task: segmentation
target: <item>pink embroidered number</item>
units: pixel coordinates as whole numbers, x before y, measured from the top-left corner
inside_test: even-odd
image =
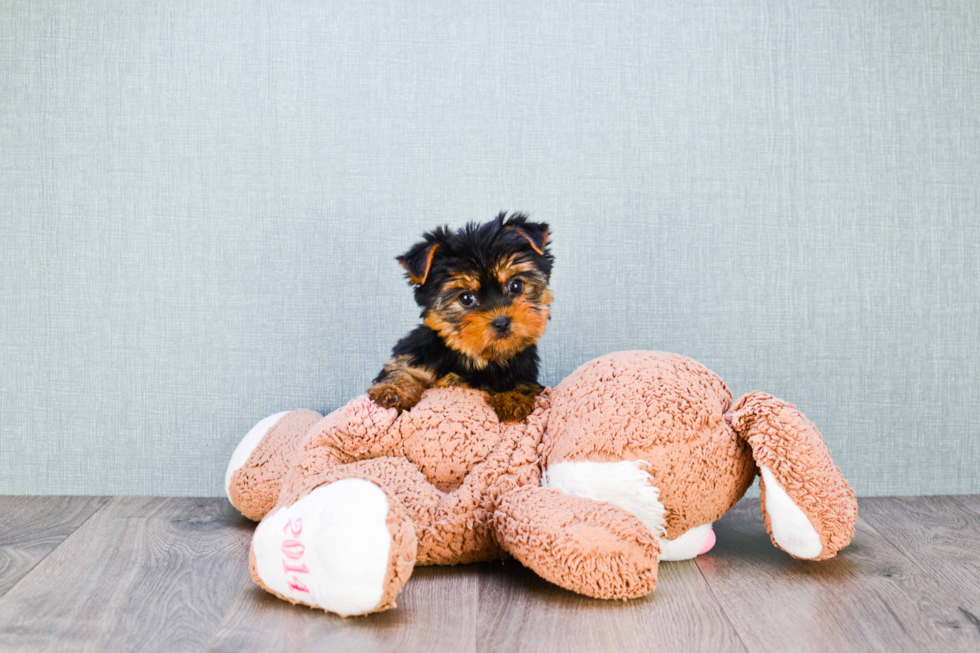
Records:
[[[281,547],[283,553],[292,563],[283,558],[284,573],[288,574],[293,573],[292,578],[286,577],[290,588],[296,591],[310,593],[308,587],[300,580],[296,574],[306,574],[310,572],[305,563],[300,562],[306,548],[297,538],[302,533],[302,522],[300,518],[288,519],[282,532],[293,537],[284,541]]]

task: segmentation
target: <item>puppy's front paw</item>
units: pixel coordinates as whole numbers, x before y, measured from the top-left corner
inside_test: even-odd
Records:
[[[524,390],[512,390],[500,393],[489,393],[488,400],[501,422],[520,422],[525,420],[533,411],[535,404],[536,393]]]
[[[400,412],[411,408],[416,405],[421,397],[423,389],[420,385],[407,380],[384,381],[373,384],[367,391],[368,398],[384,408],[394,408]]]

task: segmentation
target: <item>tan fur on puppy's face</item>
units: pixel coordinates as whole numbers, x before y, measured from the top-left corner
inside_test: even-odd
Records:
[[[504,360],[533,344],[545,331],[550,307],[534,305],[525,298],[518,298],[512,305],[486,312],[482,311],[471,312],[461,317],[457,340],[461,350],[472,356],[476,354],[490,360]],[[493,320],[501,316],[512,318],[511,329],[509,336],[498,336],[490,325]]]
[[[493,265],[491,271],[498,283],[502,285],[506,283],[513,278],[518,277],[522,274],[527,275],[531,275],[536,278],[540,278],[538,271],[533,262],[518,254],[511,254]]]
[[[469,272],[451,273],[434,304],[425,314],[424,323],[438,333],[449,347],[467,356],[475,368],[485,367],[489,361],[502,361],[508,359],[536,342],[546,330],[552,296],[546,282],[532,262],[518,255],[510,255],[491,266],[488,274],[478,276]],[[511,318],[510,329],[506,334],[499,334],[490,324],[500,316]],[[459,299],[464,292],[469,292],[478,298],[478,305],[471,307],[461,305]],[[519,279],[524,285],[523,290],[517,294],[509,292],[508,287],[511,282]]]

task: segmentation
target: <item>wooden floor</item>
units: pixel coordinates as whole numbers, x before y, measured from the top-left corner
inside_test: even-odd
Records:
[[[417,570],[400,596],[397,610],[369,617],[344,619],[280,601],[258,589],[247,575],[247,548],[253,527],[223,499],[96,497],[0,497],[0,651],[92,650],[123,651],[607,651],[980,651],[980,496],[862,499],[856,540],[834,560],[820,563],[799,562],[772,547],[759,516],[757,499],[746,499],[716,525],[717,548],[695,561],[662,564],[656,593],[626,604],[588,599],[547,584],[515,562]]]

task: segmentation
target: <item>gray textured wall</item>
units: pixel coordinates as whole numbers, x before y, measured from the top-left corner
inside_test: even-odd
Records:
[[[722,375],[736,394],[761,389],[795,402],[817,423],[859,494],[980,493],[980,5],[970,1],[614,1],[586,3],[305,3],[160,0],[142,3],[4,2],[0,19],[0,493],[219,494],[225,461],[248,426],[271,412],[294,407],[333,408],[363,390],[417,314],[394,259],[427,227],[487,218],[502,208],[520,208],[553,224],[555,317],[542,343],[545,381],[552,383],[592,356],[629,347],[675,351],[697,358]]]

